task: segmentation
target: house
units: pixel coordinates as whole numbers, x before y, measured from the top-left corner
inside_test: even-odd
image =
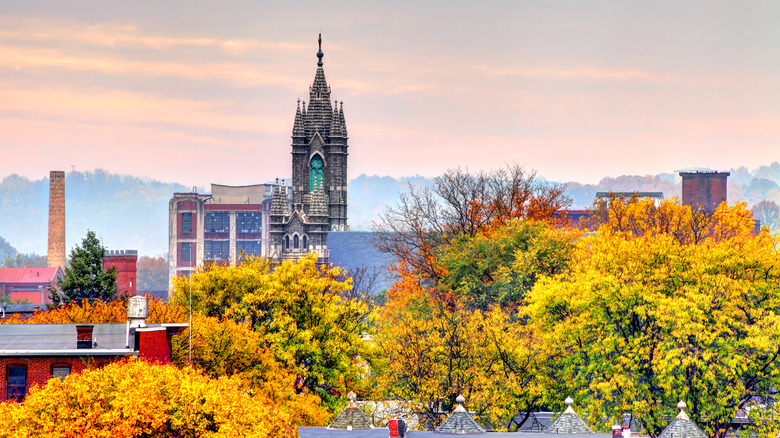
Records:
[[[0,402],[13,399],[21,401],[31,386],[45,384],[49,379],[57,377],[62,378],[71,373],[77,373],[91,367],[99,367],[128,356],[134,356],[147,361],[161,363],[171,363],[171,338],[189,325],[179,323],[165,324],[146,324],[147,310],[145,297],[132,297],[128,310],[129,321],[125,323],[87,324],[0,324]]]
[[[36,305],[46,304],[50,303],[48,287],[57,285],[59,279],[64,275],[63,270],[59,267],[26,267],[24,268],[0,268],[0,297],[8,297],[11,302],[24,303]]]

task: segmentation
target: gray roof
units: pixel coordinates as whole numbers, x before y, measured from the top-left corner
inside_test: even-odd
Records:
[[[328,427],[329,429],[358,430],[373,429],[371,422],[367,417],[365,413],[358,408],[351,402],[350,402],[348,406],[340,413]]]
[[[335,429],[330,429],[323,427],[298,427],[299,438],[336,438],[381,437],[385,438],[389,436],[389,430],[387,427],[368,430],[355,430],[351,431]],[[501,438],[550,438],[550,434],[539,432],[485,432],[475,434],[469,436],[475,436]],[[420,431],[412,430],[407,432],[406,436],[410,438],[421,437],[439,438],[451,434],[429,431]],[[611,438],[611,434],[607,433],[600,433],[598,434],[577,434],[567,435],[571,438]]]
[[[678,415],[669,424],[657,438],[707,438],[707,436],[687,415],[684,411],[685,404],[681,402],[678,407],[682,406]]]
[[[558,434],[558,433],[565,434],[592,434],[594,433],[580,417],[576,413],[569,405],[566,410],[562,413],[560,417],[553,422],[546,431],[549,433]]]
[[[458,434],[478,434],[486,432],[471,416],[463,406],[465,400],[463,396],[460,395],[456,398],[457,406],[450,415],[435,431],[439,433]]]
[[[96,355],[121,355],[132,353],[135,340],[135,328],[130,328],[129,339],[130,348],[127,348],[127,325],[123,323],[106,323],[104,324],[91,324],[93,328],[92,340],[97,344],[90,349],[77,349],[77,335],[76,326],[85,324],[0,324],[0,356],[71,355],[85,356]],[[164,326],[160,324],[147,324],[150,328]]]
[[[335,266],[339,266],[349,270],[362,267],[366,267],[378,273],[377,291],[388,288],[395,282],[387,270],[393,262],[393,258],[389,255],[378,250],[374,245],[374,240],[376,233],[357,231],[328,232],[327,242],[329,253],[329,262]]]

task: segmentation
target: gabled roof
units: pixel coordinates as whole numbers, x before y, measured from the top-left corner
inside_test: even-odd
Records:
[[[450,415],[435,431],[439,433],[460,434],[478,434],[486,432],[471,416],[465,409],[463,406],[465,399],[461,394],[456,399],[458,405]]]
[[[546,432],[556,434],[590,434],[594,433],[580,417],[576,413],[571,407],[573,400],[568,396],[565,401],[567,407],[560,417],[553,422],[549,427]]]
[[[350,401],[346,407],[334,420],[328,427],[328,429],[359,430],[373,429],[373,425],[362,410],[357,407],[354,402],[355,396],[354,392],[350,392],[349,395]]]
[[[0,283],[49,283],[56,281],[58,274],[62,275],[62,270],[58,267],[27,267],[25,268],[0,268]]]
[[[682,401],[680,401],[677,406],[680,410],[679,414],[672,420],[658,437],[659,438],[707,438],[707,435],[696,425],[694,421],[690,419],[684,411],[686,404]]]

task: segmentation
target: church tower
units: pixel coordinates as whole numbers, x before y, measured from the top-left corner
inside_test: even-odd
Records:
[[[292,132],[292,212],[284,215],[282,205],[277,206],[276,214],[272,213],[270,226],[272,253],[278,254],[282,260],[295,260],[311,252],[316,252],[320,261],[327,262],[327,231],[347,231],[347,172],[348,140],[343,108],[343,102],[331,101],[331,90],[325,78],[321,34],[318,39],[317,68],[313,82],[309,89],[309,103],[298,101]],[[284,183],[275,190],[282,191]],[[279,203],[284,198],[280,194]]]

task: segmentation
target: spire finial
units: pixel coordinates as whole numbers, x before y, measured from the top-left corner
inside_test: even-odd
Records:
[[[571,406],[573,403],[573,399],[571,397],[567,397],[565,400],[565,404],[568,406]]]
[[[318,67],[322,67],[323,65],[322,59],[324,54],[323,53],[321,47],[322,40],[320,32],[318,39],[318,51],[316,55],[317,55],[318,59],[318,64],[317,62]]]

